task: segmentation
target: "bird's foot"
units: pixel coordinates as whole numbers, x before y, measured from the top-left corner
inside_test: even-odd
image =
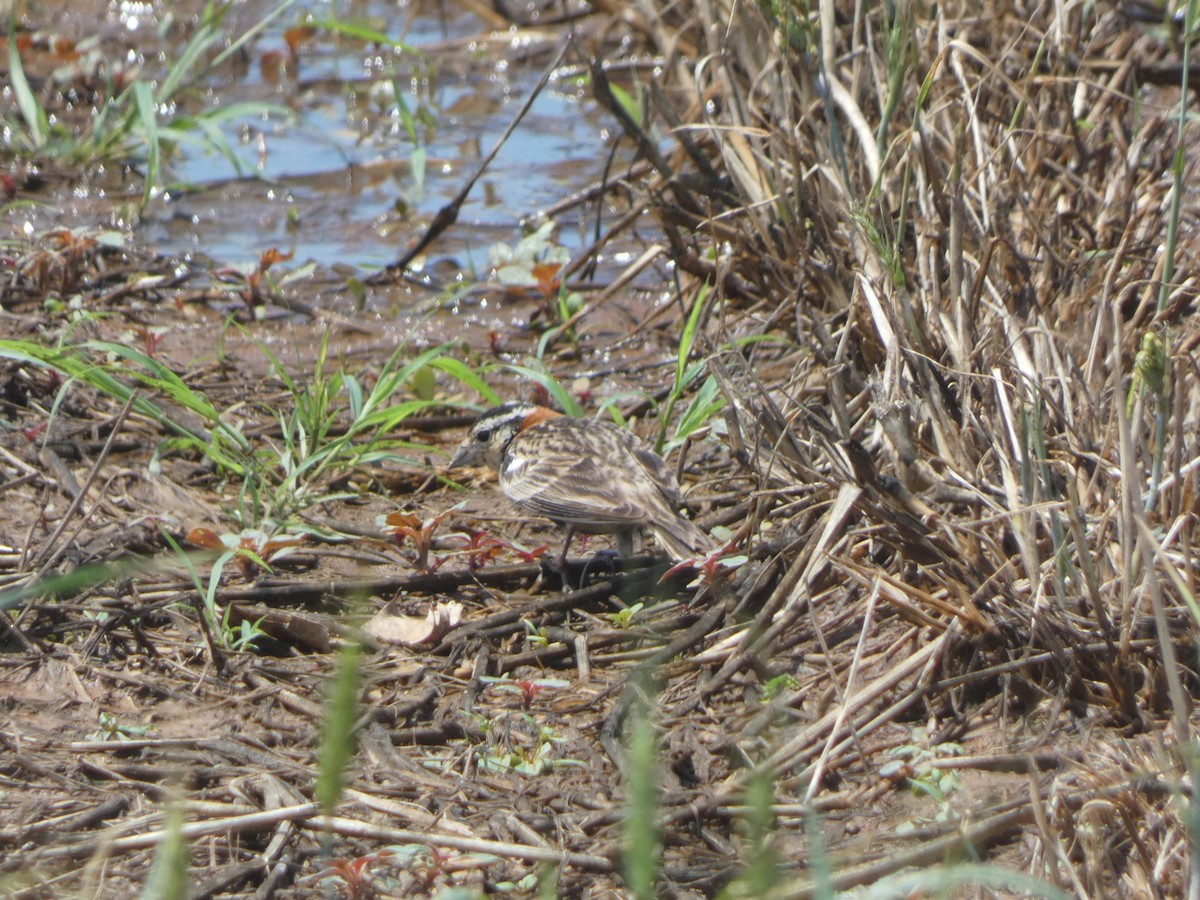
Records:
[[[620,571],[616,561],[621,558],[621,554],[615,549],[603,549],[596,552],[584,566],[581,577],[581,583],[586,582],[589,575],[601,567],[607,575],[613,575]]]

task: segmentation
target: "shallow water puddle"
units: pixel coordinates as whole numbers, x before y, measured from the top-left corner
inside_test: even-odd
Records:
[[[182,146],[169,171],[172,185],[145,209],[135,236],[162,253],[246,265],[271,246],[296,255],[290,264],[346,265],[375,269],[395,259],[457,191],[501,135],[551,59],[562,36],[552,31],[499,29],[457,4],[369,2],[335,4],[307,0],[293,3],[207,79],[195,110],[159,110],[164,118],[242,102],[274,104],[279,111],[222,125],[240,169],[201,138]],[[447,236],[464,266],[484,267],[488,247],[497,240],[516,241],[518,221],[600,176],[604,160],[604,122],[582,99],[585,86],[551,82],[463,206],[457,228]],[[123,3],[44,5],[29,16],[34,36],[52,32],[101,53],[110,68],[138,57],[143,74],[169,69],[172,57],[182,52],[202,4]],[[137,178],[117,179],[109,172],[51,185],[46,207],[6,211],[8,222],[27,233],[55,224],[91,223],[100,215],[117,224],[141,192]],[[276,2],[255,0],[233,5],[219,27],[234,38],[270,14]],[[384,47],[337,33],[342,28],[368,27],[404,46]],[[297,30],[303,22],[319,23],[307,36]],[[560,239],[569,246],[577,241],[567,228]]]
[[[448,33],[423,48],[420,34],[407,38],[420,53],[381,54],[343,41],[316,50],[333,54],[310,61],[302,48],[296,80],[281,81],[272,96],[300,112],[298,123],[268,122],[259,135],[239,147],[244,167],[257,177],[227,180],[228,162],[214,154],[191,156],[180,169],[182,179],[205,189],[173,200],[152,217],[154,239],[176,252],[199,252],[221,260],[244,260],[248,248],[274,246],[295,254],[295,260],[378,268],[399,256],[432,215],[453,197],[502,133],[538,79],[555,46],[549,39],[502,35],[494,40],[478,41],[480,23],[468,14],[446,21]],[[457,230],[474,252],[465,265],[482,266],[491,243],[512,237],[518,220],[569,193],[572,187],[599,175],[596,155],[602,125],[591,116],[581,115],[578,90],[566,94],[552,87],[544,91],[462,209]],[[504,41],[542,45],[529,64],[509,65]],[[410,141],[392,91],[400,86],[405,107],[416,121],[417,143]],[[424,161],[413,160],[419,146]]]
[[[170,161],[167,184],[137,216],[144,182],[116,166],[59,165],[2,212],[10,233],[32,237],[61,225],[122,228],[135,218],[134,241],[162,257],[174,257],[200,293],[221,276],[226,296],[207,296],[180,317],[168,309],[153,313],[158,350],[181,365],[212,347],[206,335],[222,326],[220,352],[244,357],[240,347],[263,341],[310,359],[336,310],[339,356],[385,359],[401,343],[417,349],[461,339],[476,361],[521,362],[537,351],[541,332],[531,325],[543,300],[499,286],[489,264],[490,247],[518,244],[523,221],[608,175],[618,177],[631,156],[626,146],[610,161],[609,118],[590,100],[586,83],[566,68],[540,94],[460,209],[458,219],[408,270],[413,277],[353,297],[346,280],[365,277],[401,257],[470,178],[510,124],[561,47],[564,29],[512,28],[456,3],[329,2],[295,0],[174,107],[159,109],[161,128],[178,116],[197,117],[238,104],[270,105],[272,110],[221,122],[227,154],[195,128]],[[77,70],[93,67],[97,76],[162,79],[196,32],[205,4],[192,0],[166,4],[122,3],[49,3],[28,14],[33,43],[26,69],[48,97],[55,84],[53,49],[61,36],[78,48]],[[585,346],[553,348],[567,357],[548,362],[569,380],[588,374],[606,379],[607,392],[636,389],[638,370],[670,360],[675,339],[637,329],[668,296],[669,272],[651,268],[618,296],[597,305],[579,325]],[[247,274],[274,249],[287,257],[271,268],[280,303],[321,316],[312,328],[275,305],[267,310],[278,319],[241,336],[222,324],[229,312],[241,312],[235,269]],[[575,256],[593,241],[614,210],[581,203],[560,216],[554,240]],[[212,54],[272,15],[278,0],[250,0],[228,6]],[[591,283],[601,287],[641,252],[637,237],[624,235],[598,255]],[[132,340],[126,322],[99,325],[117,341]],[[361,39],[363,28],[386,35],[394,44]]]

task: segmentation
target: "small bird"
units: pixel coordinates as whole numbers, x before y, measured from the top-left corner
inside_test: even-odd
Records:
[[[681,500],[678,482],[665,461],[630,432],[608,421],[568,417],[546,407],[525,403],[511,403],[488,410],[479,417],[449,463],[450,467],[486,464],[498,472],[501,490],[521,509],[554,520],[568,529],[562,561],[575,531],[596,534],[615,534],[618,551],[623,557],[633,554],[635,533],[648,527],[676,562],[704,555],[715,548],[712,539],[678,512]]]

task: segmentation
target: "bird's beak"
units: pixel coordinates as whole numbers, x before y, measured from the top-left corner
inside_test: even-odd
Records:
[[[469,439],[459,446],[448,465],[449,470],[475,464],[479,462],[479,451]]]

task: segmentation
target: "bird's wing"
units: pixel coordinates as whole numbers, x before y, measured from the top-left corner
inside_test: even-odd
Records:
[[[633,457],[645,472],[671,508],[672,512],[677,511],[682,504],[682,498],[678,482],[672,469],[663,458],[649,449],[638,444],[630,444],[630,450]]]
[[[561,521],[612,528],[643,524],[647,519],[646,501],[620,479],[620,468],[614,469],[615,460],[607,458],[601,461],[589,454],[576,452],[565,446],[540,447],[537,456],[515,455],[506,462],[500,473],[500,486],[514,502],[533,513]]]

